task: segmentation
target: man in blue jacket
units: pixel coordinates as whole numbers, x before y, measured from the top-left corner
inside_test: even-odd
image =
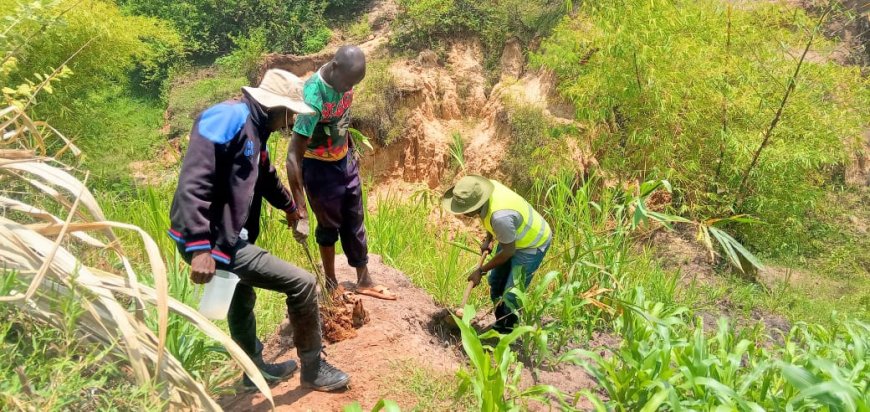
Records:
[[[329,391],[347,387],[350,377],[321,358],[322,343],[315,279],[313,275],[276,257],[254,244],[259,233],[260,212],[263,198],[273,206],[284,211],[291,226],[301,217],[295,202],[279,179],[269,156],[267,141],[271,133],[289,127],[294,113],[314,113],[302,100],[303,82],[291,73],[281,70],[269,70],[258,88],[244,87],[241,100],[223,102],[204,111],[194,123],[171,209],[171,227],[168,233],[177,243],[182,256],[191,266],[191,280],[198,284],[209,282],[218,268],[232,272],[240,277],[228,313],[228,324],[231,336],[259,367],[267,381],[276,382],[290,377],[298,367],[295,361],[273,364],[264,363],[262,356],[262,344],[257,337],[253,308],[256,300],[255,287],[285,293],[289,316],[294,332],[294,341],[301,364],[301,385],[315,390]],[[247,390],[255,387],[246,375],[242,382]]]

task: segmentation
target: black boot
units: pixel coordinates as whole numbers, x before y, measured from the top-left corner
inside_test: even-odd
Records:
[[[255,363],[268,384],[271,384],[283,381],[293,376],[293,375],[298,368],[297,362],[293,360],[289,360],[285,362],[271,364],[263,362],[261,358],[258,363],[256,359]],[[255,390],[257,389],[252,380],[245,374],[242,379],[242,386],[244,390]]]
[[[512,332],[515,326],[518,321],[518,317],[515,312],[513,312],[503,303],[501,303],[496,306],[495,311],[496,321],[492,328],[502,334],[508,334]]]
[[[298,368],[297,362],[293,360],[289,360],[281,363],[266,363],[262,357],[262,351],[263,347],[258,338],[255,343],[255,353],[250,355],[252,360],[268,383],[276,383],[290,378]],[[246,374],[242,377],[241,385],[244,390],[248,391],[257,389],[252,380]]]
[[[328,392],[347,387],[350,381],[350,377],[344,372],[333,366],[323,359],[318,357],[317,361],[307,362],[303,362],[302,369],[301,382],[303,387],[312,389],[318,391]]]
[[[295,313],[290,315],[290,320],[293,326],[294,334],[294,340],[301,363],[302,374],[301,381],[303,387],[319,391],[332,391],[346,387],[349,383],[350,378],[347,374],[336,368],[321,358],[322,345],[319,312],[316,308],[304,313]]]

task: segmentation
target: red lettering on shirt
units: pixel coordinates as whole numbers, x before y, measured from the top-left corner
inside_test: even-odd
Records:
[[[353,90],[350,90],[343,95],[341,99],[337,104],[326,102],[323,103],[321,113],[321,122],[330,122],[335,118],[341,117],[351,105],[353,97]]]

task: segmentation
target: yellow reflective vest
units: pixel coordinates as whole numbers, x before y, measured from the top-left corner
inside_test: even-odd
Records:
[[[544,245],[550,238],[552,233],[550,227],[540,214],[522,197],[497,181],[491,180],[494,186],[494,190],[490,198],[487,213],[483,218],[483,225],[489,233],[495,235],[492,227],[491,220],[494,213],[501,210],[511,210],[517,212],[523,218],[523,225],[517,229],[515,249],[537,248]]]

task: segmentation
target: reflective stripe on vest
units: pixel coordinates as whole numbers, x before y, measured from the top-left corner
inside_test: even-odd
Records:
[[[494,235],[491,220],[494,213],[501,210],[511,210],[517,212],[523,218],[523,225],[517,229],[516,240],[516,248],[521,249],[542,247],[550,239],[551,233],[550,227],[540,214],[522,197],[498,182],[490,180],[494,186],[494,190],[490,198],[487,213],[483,220],[484,226],[488,232]]]

